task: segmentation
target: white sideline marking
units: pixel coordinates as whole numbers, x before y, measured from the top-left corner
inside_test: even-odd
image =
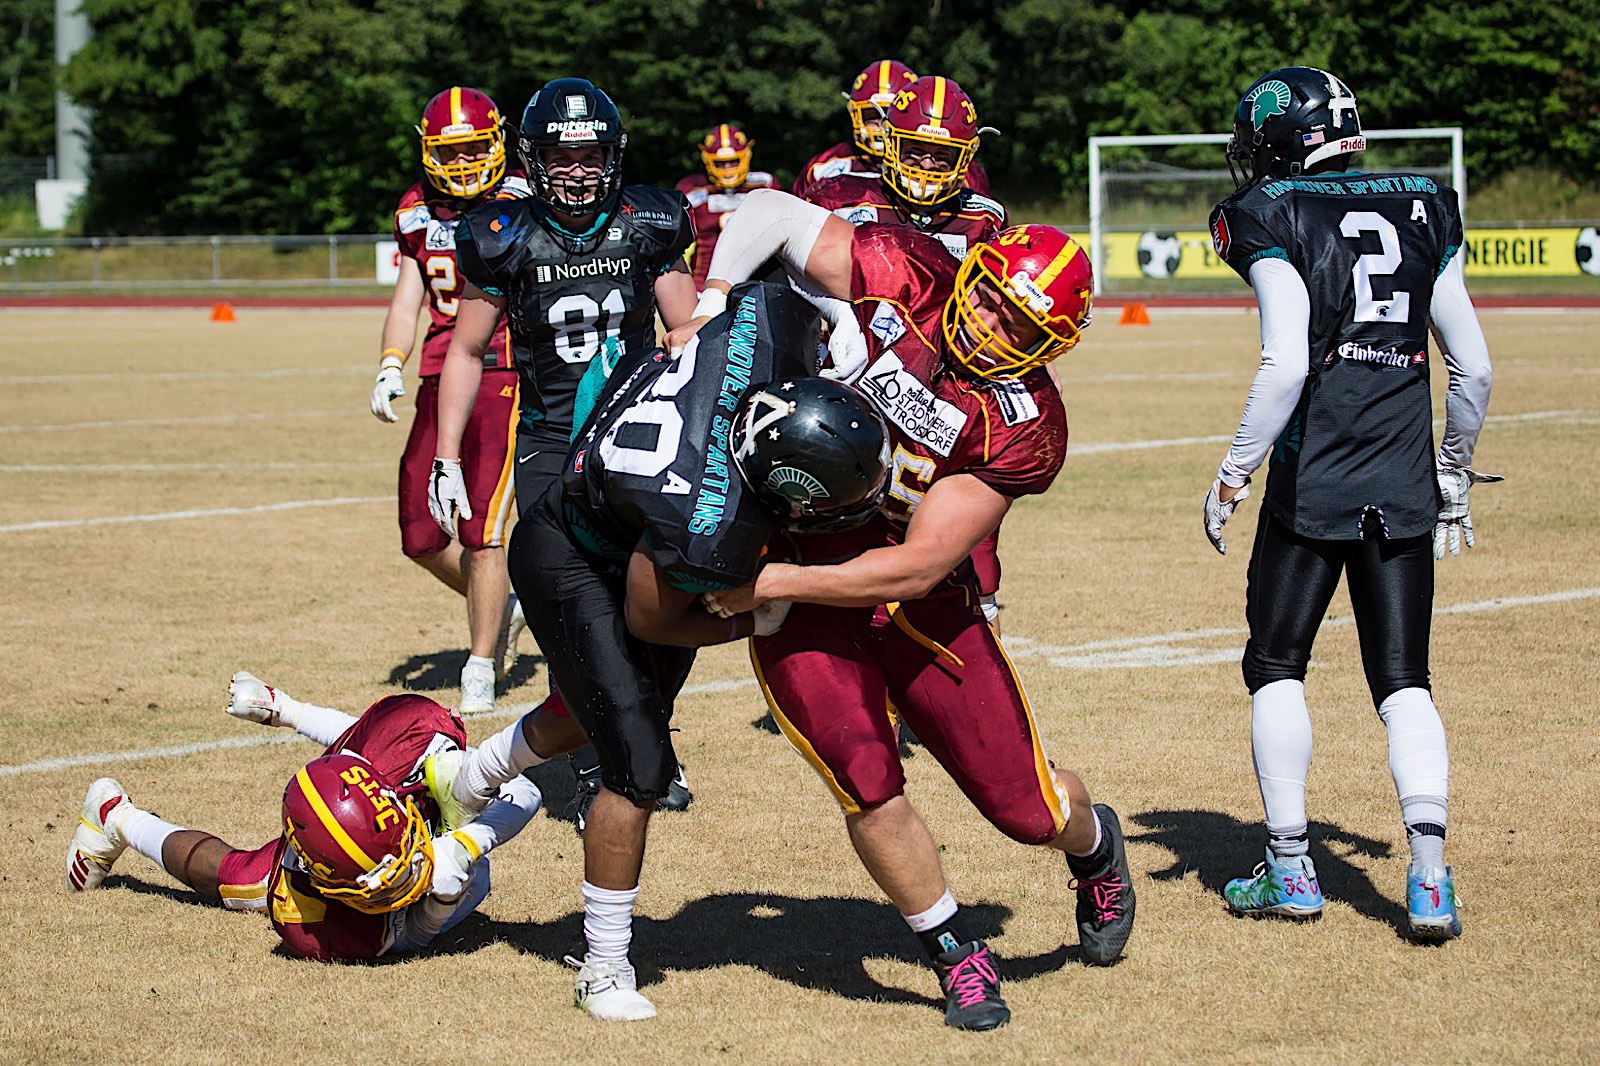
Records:
[[[264,379],[319,375],[358,375],[372,373],[367,367],[363,366],[293,368],[250,371],[199,371],[99,373],[17,376],[6,379],[11,384],[27,385],[40,384],[71,384],[93,382],[207,381],[211,380]]]
[[[1197,665],[1237,660],[1238,648],[1212,649],[1181,647],[1177,643],[1245,634],[1245,628],[1207,628],[1136,637],[1107,639],[1066,646],[1043,645],[1024,637],[1006,637],[1004,644],[1011,658],[1045,658],[1049,664],[1065,668],[1114,668]],[[214,750],[249,747],[288,742],[301,738],[297,735],[273,734],[200,742],[165,748],[93,753],[47,759],[25,764],[0,765],[0,777],[154,758],[180,757]],[[1600,597],[1600,588],[1583,588],[1539,595],[1499,598],[1435,608],[1434,614],[1466,614]],[[737,691],[757,686],[753,678],[719,680],[684,686],[681,697]],[[463,718],[521,716],[539,705],[531,701],[485,712],[467,713]],[[1338,616],[1325,619],[1323,627],[1351,625],[1354,616]],[[1161,654],[1163,647],[1172,651],[1169,658]]]
[[[139,463],[117,464],[0,464],[0,473],[87,473],[258,470],[340,469],[367,466],[393,466],[390,460],[347,460],[322,462],[208,463]]]
[[[153,758],[181,757],[210,751],[281,744],[307,739],[298,734],[274,729],[272,732],[161,748],[92,753],[47,759],[25,764],[0,765],[0,777],[75,768],[83,766],[130,762]],[[731,691],[756,687],[755,679],[725,680],[684,686],[679,696],[690,696]],[[525,702],[488,711],[464,713],[463,719],[506,717],[519,717],[539,707],[539,702]]]
[[[164,427],[206,424],[229,424],[245,422],[278,421],[293,419],[351,416],[356,408],[327,410],[274,412],[254,412],[225,415],[151,419],[109,420],[98,420],[70,423],[31,425],[0,425],[0,434],[70,431],[94,429],[117,429],[137,427]]]
[[[1041,645],[1025,637],[1007,636],[1004,641],[1008,653],[1015,659],[1042,658],[1055,667],[1074,669],[1121,669],[1202,665],[1237,661],[1241,653],[1239,644],[1218,648],[1204,643],[1225,637],[1237,638],[1249,635],[1246,627],[1224,627],[1171,632],[1141,637],[1117,638],[1064,646]],[[1435,615],[1458,615],[1588,599],[1600,596],[1600,588],[1584,588],[1531,596],[1498,598],[1433,608]],[[1355,623],[1353,614],[1327,617],[1321,627],[1341,627]]]
[[[233,516],[308,508],[392,502],[393,496],[345,497],[316,500],[300,500],[246,507],[236,507],[95,518],[40,521],[0,527],[0,534],[7,533],[60,528],[78,528],[103,525],[152,522],[221,516]]]

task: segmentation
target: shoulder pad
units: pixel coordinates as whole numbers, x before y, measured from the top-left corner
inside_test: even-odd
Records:
[[[508,173],[502,182],[495,198],[504,199],[513,199],[525,197],[531,195],[531,188],[525,176],[520,173]]]
[[[963,194],[963,209],[968,211],[988,213],[994,216],[997,220],[1004,221],[1007,216],[1006,210],[1002,204],[990,197],[967,190]]]
[[[486,261],[495,259],[519,244],[535,231],[539,223],[529,215],[529,201],[515,200],[491,200],[471,207],[462,216],[462,221],[466,224],[474,245]]]
[[[747,174],[746,184],[762,187],[773,187],[776,183],[773,175],[768,172],[760,172],[752,171]]]
[[[671,190],[647,185],[625,186],[620,199],[619,217],[636,225],[671,230],[676,228],[685,212],[686,202],[684,195],[676,189]]]
[[[703,205],[709,200],[709,190],[703,187],[699,187],[691,190],[686,191],[686,198],[691,208]]]
[[[408,189],[401,197],[395,213],[395,231],[400,234],[409,234],[426,228],[431,216],[431,212],[425,199],[421,185],[417,184]]]

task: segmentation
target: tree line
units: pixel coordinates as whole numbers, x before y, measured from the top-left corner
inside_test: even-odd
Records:
[[[848,133],[840,93],[860,67],[878,57],[900,57],[919,72],[951,75],[975,98],[983,121],[1004,131],[985,140],[981,155],[1000,195],[1022,204],[1082,195],[1088,135],[1222,131],[1241,92],[1261,72],[1294,62],[1330,68],[1355,89],[1368,127],[1463,125],[1474,182],[1528,163],[1546,165],[1587,184],[1600,178],[1600,0],[1553,4],[1392,0],[1169,0],[1157,3],[957,0],[593,0],[82,0],[95,37],[60,75],[60,87],[93,109],[95,167],[84,225],[97,233],[366,232],[385,229],[397,193],[420,173],[413,126],[427,97],[455,82],[484,88],[514,122],[537,86],[556,76],[586,75],[616,98],[629,127],[628,180],[670,182],[698,168],[695,140],[717,121],[738,122],[756,140],[755,165],[789,177],[809,156]],[[0,63],[0,154],[43,155],[54,150],[51,0],[14,0],[0,7],[0,28],[16,45]]]

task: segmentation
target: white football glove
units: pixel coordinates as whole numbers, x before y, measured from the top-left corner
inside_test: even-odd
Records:
[[[227,713],[231,716],[269,726],[289,728],[290,724],[283,720],[281,699],[284,695],[246,671],[237,671],[230,681]]]
[[[463,843],[459,833],[452,833],[434,838],[432,843],[434,859],[432,882],[430,890],[431,895],[444,902],[454,902],[460,898],[470,879],[473,862],[472,854]]]
[[[470,520],[473,516],[459,460],[436,457],[430,475],[428,493],[429,510],[436,523],[451,539],[458,539],[457,516]]]
[[[1460,555],[1463,538],[1468,548],[1475,547],[1474,532],[1469,509],[1469,491],[1472,484],[1504,481],[1504,476],[1484,474],[1469,469],[1439,466],[1437,470],[1437,479],[1441,497],[1441,504],[1433,536],[1433,555],[1436,560],[1443,560],[1447,547],[1450,555]]]
[[[1205,533],[1213,547],[1221,554],[1225,555],[1227,550],[1223,537],[1223,528],[1236,509],[1240,502],[1249,497],[1248,486],[1241,487],[1233,498],[1224,503],[1219,498],[1221,483],[1218,478],[1212,484],[1205,498],[1203,512]]]
[[[401,360],[391,355],[383,358],[371,398],[370,409],[375,417],[384,422],[393,423],[399,420],[392,407],[392,401],[404,395],[405,391]]]
[[[764,637],[773,635],[780,629],[793,605],[792,601],[782,600],[774,600],[757,606],[753,611],[755,626],[752,636]]]
[[[828,338],[827,345],[831,366],[818,371],[818,376],[853,385],[866,370],[869,358],[869,351],[866,338],[852,314],[842,318],[833,328]]]

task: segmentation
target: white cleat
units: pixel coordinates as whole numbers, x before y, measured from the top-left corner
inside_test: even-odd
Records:
[[[437,753],[424,761],[423,771],[426,788],[439,807],[444,833],[451,832],[472,821],[488,806],[489,799],[474,796],[460,771],[469,755],[467,751],[452,749]]]
[[[476,713],[485,713],[493,710],[495,706],[495,672],[492,665],[482,665],[469,662],[463,668],[460,679],[460,698],[457,709],[461,714]]]
[[[230,681],[227,713],[231,716],[269,726],[288,726],[282,719],[282,706],[279,700],[286,695],[246,671],[237,671]]]
[[[508,605],[509,610],[505,636],[505,648],[503,672],[508,672],[518,660],[518,642],[521,635],[528,627],[521,603],[516,595],[511,594]]]
[[[628,961],[590,960],[586,957],[583,963],[568,956],[565,961],[578,968],[574,996],[575,1005],[585,1010],[593,1017],[602,1021],[638,1021],[654,1017],[657,1012],[653,1003],[638,992],[635,970]]]
[[[66,873],[69,886],[73,891],[91,891],[102,884],[114,862],[127,847],[127,842],[116,830],[107,826],[106,819],[121,804],[132,804],[120,783],[111,778],[101,778],[90,784],[84,799],[80,821],[66,856]]]

